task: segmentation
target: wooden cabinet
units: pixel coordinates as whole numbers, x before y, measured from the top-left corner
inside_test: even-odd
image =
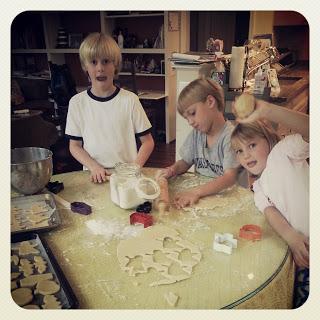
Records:
[[[181,30],[180,25],[185,21],[180,19],[186,15],[176,11],[174,15],[170,14],[170,19],[176,18],[175,24],[169,21],[169,15],[168,11],[146,12],[129,12],[123,13],[108,11],[70,11],[64,12],[58,11],[34,12],[28,11],[17,16],[12,25],[12,76],[17,77],[38,78],[50,80],[49,61],[58,64],[67,64],[78,87],[84,87],[88,85],[88,80],[81,68],[78,53],[78,48],[69,46],[78,45],[85,36],[92,32],[102,32],[112,35],[119,29],[136,38],[131,47],[124,47],[122,51],[124,68],[120,73],[120,79],[132,75],[127,63],[132,62],[140,64],[135,76],[138,91],[151,90],[164,93],[166,143],[168,143],[175,139],[175,116],[176,84],[175,75],[168,60],[173,51],[181,51]],[[59,28],[64,28],[68,38],[68,43],[66,47],[59,49],[57,41]]]
[[[274,26],[280,26],[299,25],[308,25],[308,23],[306,19],[303,15],[298,12],[294,11],[274,11]]]

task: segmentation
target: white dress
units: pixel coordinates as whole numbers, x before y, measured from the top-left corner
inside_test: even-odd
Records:
[[[302,136],[298,134],[294,134],[286,137],[278,143],[271,151],[268,157],[266,167],[261,176],[253,185],[255,204],[261,212],[264,212],[265,208],[271,206],[276,207],[291,225],[295,229],[301,232],[306,236],[309,236],[309,166],[306,160],[309,156],[309,144],[303,140]]]

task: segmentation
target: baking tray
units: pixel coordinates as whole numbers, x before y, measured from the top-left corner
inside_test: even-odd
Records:
[[[14,254],[20,258],[27,259],[32,263],[34,263],[34,256],[40,256],[47,262],[47,268],[42,274],[52,273],[52,280],[61,285],[60,286],[60,290],[53,295],[59,300],[62,309],[73,309],[78,308],[79,304],[77,299],[73,292],[73,291],[63,273],[52,252],[44,240],[40,238],[38,234],[30,233],[14,235],[11,236],[11,258]],[[19,246],[23,241],[27,241],[37,249],[40,253],[31,253],[24,255],[19,255]],[[33,293],[33,300],[27,304],[38,305],[42,310],[44,295],[39,293],[35,293],[36,289],[36,284],[31,288]],[[11,259],[11,272],[22,272],[15,281],[18,287],[20,287],[20,281],[26,277],[19,268],[21,261],[16,265]],[[33,275],[40,274],[37,268],[33,265]]]
[[[27,196],[21,196],[11,199],[11,233],[14,234],[29,232],[37,232],[47,231],[57,227],[61,224],[61,220],[57,209],[55,201],[52,195],[47,193],[42,194]]]

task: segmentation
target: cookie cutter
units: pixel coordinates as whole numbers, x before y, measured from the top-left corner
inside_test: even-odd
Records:
[[[217,251],[218,252],[222,252],[230,255],[232,253],[232,249],[237,248],[237,238],[236,240],[233,236],[233,234],[227,233],[222,233],[224,234],[219,233],[215,233],[213,244],[213,250]]]
[[[239,237],[243,238],[243,239],[256,241],[257,240],[261,240],[262,232],[261,227],[257,225],[252,224],[248,224],[241,227],[239,233]]]
[[[86,215],[90,214],[92,211],[91,206],[83,202],[73,202],[70,204],[71,210],[72,211],[81,214]]]
[[[130,215],[130,222],[131,226],[133,224],[139,223],[144,225],[144,228],[146,228],[152,225],[153,225],[153,219],[152,215],[144,213],[136,212],[135,212]]]

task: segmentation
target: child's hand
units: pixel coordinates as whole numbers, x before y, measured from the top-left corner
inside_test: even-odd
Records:
[[[241,118],[237,117],[237,114],[235,108],[235,102],[232,102],[232,111],[233,113],[236,117],[236,121],[240,123],[247,123],[251,122],[265,118],[264,112],[265,110],[265,102],[264,102],[261,100],[255,99],[255,106],[254,110],[251,114],[244,118]]]
[[[292,252],[294,260],[298,267],[309,267],[309,238],[305,236],[301,233],[296,231],[297,230],[293,230],[293,231],[286,240]]]
[[[167,179],[168,179],[176,175],[174,170],[172,166],[171,166],[160,170],[157,175],[159,177],[163,177]]]
[[[98,164],[97,163],[94,167],[90,168],[91,174],[91,181],[95,183],[100,183],[105,182],[109,179],[110,173],[105,168]]]
[[[198,202],[200,196],[196,191],[195,189],[191,189],[185,192],[179,193],[175,196],[174,200],[174,204],[178,210],[179,209],[184,208],[184,207],[192,205]]]

